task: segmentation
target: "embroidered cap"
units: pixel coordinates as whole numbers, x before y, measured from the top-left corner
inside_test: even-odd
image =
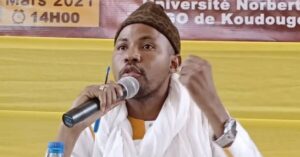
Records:
[[[180,42],[180,38],[178,30],[173,24],[167,15],[164,11],[163,7],[154,3],[155,2],[147,2],[142,5],[130,15],[129,16],[121,25],[116,34],[114,40],[114,45],[121,31],[127,26],[132,24],[141,23],[152,27],[159,31],[161,33],[168,39],[172,46],[175,52],[175,54],[179,54],[181,46]]]

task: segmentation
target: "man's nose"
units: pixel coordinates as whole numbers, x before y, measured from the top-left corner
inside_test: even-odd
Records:
[[[126,64],[127,63],[136,63],[141,61],[141,56],[138,50],[136,49],[131,49],[133,50],[129,50],[126,55],[124,60]]]

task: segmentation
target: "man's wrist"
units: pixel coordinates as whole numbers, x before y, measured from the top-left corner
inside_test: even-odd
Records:
[[[207,105],[205,105],[211,107],[209,108],[204,109],[204,112],[208,119],[208,120],[212,127],[214,134],[214,135],[216,138],[220,137],[223,133],[224,129],[224,125],[230,118],[230,116],[223,105],[220,101],[219,99],[213,99],[215,100],[211,102]]]
[[[236,137],[237,133],[237,129],[236,127],[237,123],[235,119],[231,118],[227,120],[224,124],[224,129],[223,133],[220,137],[216,138],[215,137],[215,142],[221,147],[223,148],[228,147],[233,143]]]

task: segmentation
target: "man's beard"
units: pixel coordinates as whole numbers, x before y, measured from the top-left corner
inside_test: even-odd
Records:
[[[163,85],[163,84],[166,80],[168,77],[165,78],[160,81],[155,87],[151,88],[150,85],[151,84],[149,80],[144,76],[143,75],[143,80],[142,84],[140,81],[140,87],[138,93],[132,98],[138,100],[146,99],[155,95]]]
[[[142,76],[142,79],[144,80],[139,81],[140,85],[140,87],[138,93],[132,98],[135,99],[142,99],[151,93],[151,88],[150,90],[149,83],[150,83],[148,79],[144,76]]]

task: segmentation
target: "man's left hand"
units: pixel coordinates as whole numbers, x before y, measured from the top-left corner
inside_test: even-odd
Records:
[[[222,104],[216,90],[213,79],[212,74],[212,69],[210,64],[205,60],[197,56],[190,56],[183,62],[180,73],[180,80],[182,84],[186,87],[194,101],[195,101],[200,109],[204,112],[213,128],[215,136],[218,137],[222,135],[223,131],[223,126],[225,121],[229,119],[229,115]]]

